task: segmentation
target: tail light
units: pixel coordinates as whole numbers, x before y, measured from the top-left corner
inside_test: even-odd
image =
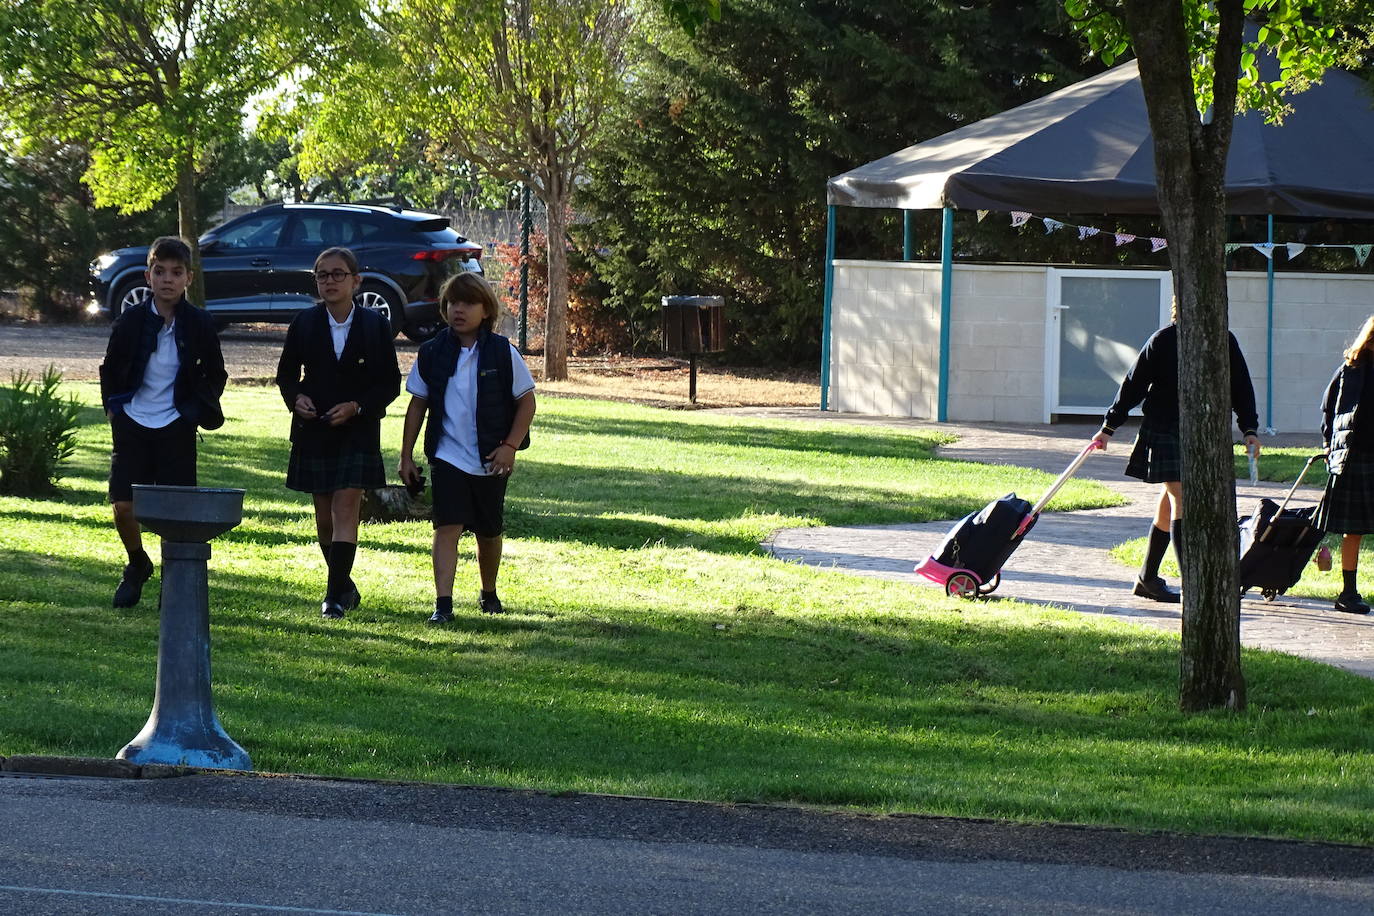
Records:
[[[483,249],[428,249],[416,252],[412,256],[413,260],[421,261],[442,262],[454,258],[462,260],[475,259],[480,261]]]

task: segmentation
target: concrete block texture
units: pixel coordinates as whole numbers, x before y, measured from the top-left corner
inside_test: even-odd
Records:
[[[3,771],[10,772],[49,775],[113,778],[139,778],[141,767],[123,759],[32,755],[14,755],[4,758]]]

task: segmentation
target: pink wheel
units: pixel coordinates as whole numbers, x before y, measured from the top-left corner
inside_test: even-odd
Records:
[[[947,595],[971,599],[978,594],[978,584],[973,575],[967,572],[959,571],[950,575],[946,582]]]

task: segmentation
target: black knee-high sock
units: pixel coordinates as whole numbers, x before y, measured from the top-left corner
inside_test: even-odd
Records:
[[[1158,577],[1160,564],[1170,543],[1171,536],[1168,530],[1160,529],[1152,523],[1148,539],[1146,555],[1140,571],[1140,579],[1144,582],[1148,582]]]
[[[330,548],[328,582],[325,600],[338,601],[349,588],[351,570],[356,552],[356,544],[335,540]]]
[[[1342,570],[1344,593],[1352,594],[1357,592],[1356,576],[1357,570]]]
[[[1176,558],[1182,575],[1185,561],[1183,551],[1183,527],[1184,523],[1182,519],[1175,519],[1171,525],[1171,538]]]
[[[330,561],[332,544],[320,543],[320,548],[328,566]],[[342,591],[346,592],[356,590],[356,587],[351,579],[351,573]]]

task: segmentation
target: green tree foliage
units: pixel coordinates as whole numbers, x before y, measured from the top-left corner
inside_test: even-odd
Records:
[[[1257,107],[1273,120],[1283,117],[1286,93],[1303,90],[1345,55],[1353,56],[1365,45],[1363,33],[1347,28],[1372,19],[1368,5],[1322,0],[1067,0],[1064,6],[1093,47],[1109,60],[1135,50],[1154,142],[1157,184],[1179,312],[1180,344],[1180,421],[1184,475],[1183,630],[1180,658],[1180,706],[1186,710],[1246,707],[1246,686],[1240,663],[1236,511],[1229,429],[1229,403],[1215,394],[1229,390],[1227,361],[1216,356],[1227,351],[1228,307],[1224,260],[1225,226],[1224,176],[1235,111]],[[1281,70],[1277,80],[1263,80],[1256,65],[1260,54],[1273,54]],[[1243,34],[1247,17],[1259,25],[1253,42]]]
[[[379,33],[366,58],[359,56],[352,67],[320,74],[327,87],[306,133],[304,167],[319,170],[367,160],[367,151],[377,147],[404,148],[420,143],[434,162],[470,163],[491,179],[528,184],[546,205],[549,263],[548,304],[545,317],[545,376],[555,380],[567,374],[567,259],[563,243],[572,190],[583,175],[598,140],[607,108],[623,89],[633,20],[629,0],[394,0],[376,9]]]
[[[147,209],[172,190],[177,193],[179,232],[195,245],[201,226],[194,188],[206,171],[212,147],[239,135],[245,103],[256,94],[274,88],[281,79],[350,35],[357,12],[355,0],[325,0],[310,4],[278,0],[10,0],[0,6],[0,120],[28,138],[54,138],[88,145],[92,160],[85,176],[98,204],[133,212]]]
[[[662,294],[695,293],[725,294],[736,346],[756,356],[792,362],[814,359],[819,349],[826,179],[858,165],[1042,95],[1084,76],[1083,54],[1056,3],[1045,0],[1005,0],[963,7],[938,0],[800,0],[740,0],[723,5],[719,21],[702,20],[692,36],[671,28],[652,42],[622,112],[609,131],[606,154],[593,164],[590,184],[580,192],[576,209],[592,221],[580,239],[604,254],[593,262],[611,292],[606,302],[632,327],[653,326]],[[840,248],[870,257],[901,252],[900,216],[892,214],[844,212]],[[920,236],[927,245],[939,235],[927,221]]]

